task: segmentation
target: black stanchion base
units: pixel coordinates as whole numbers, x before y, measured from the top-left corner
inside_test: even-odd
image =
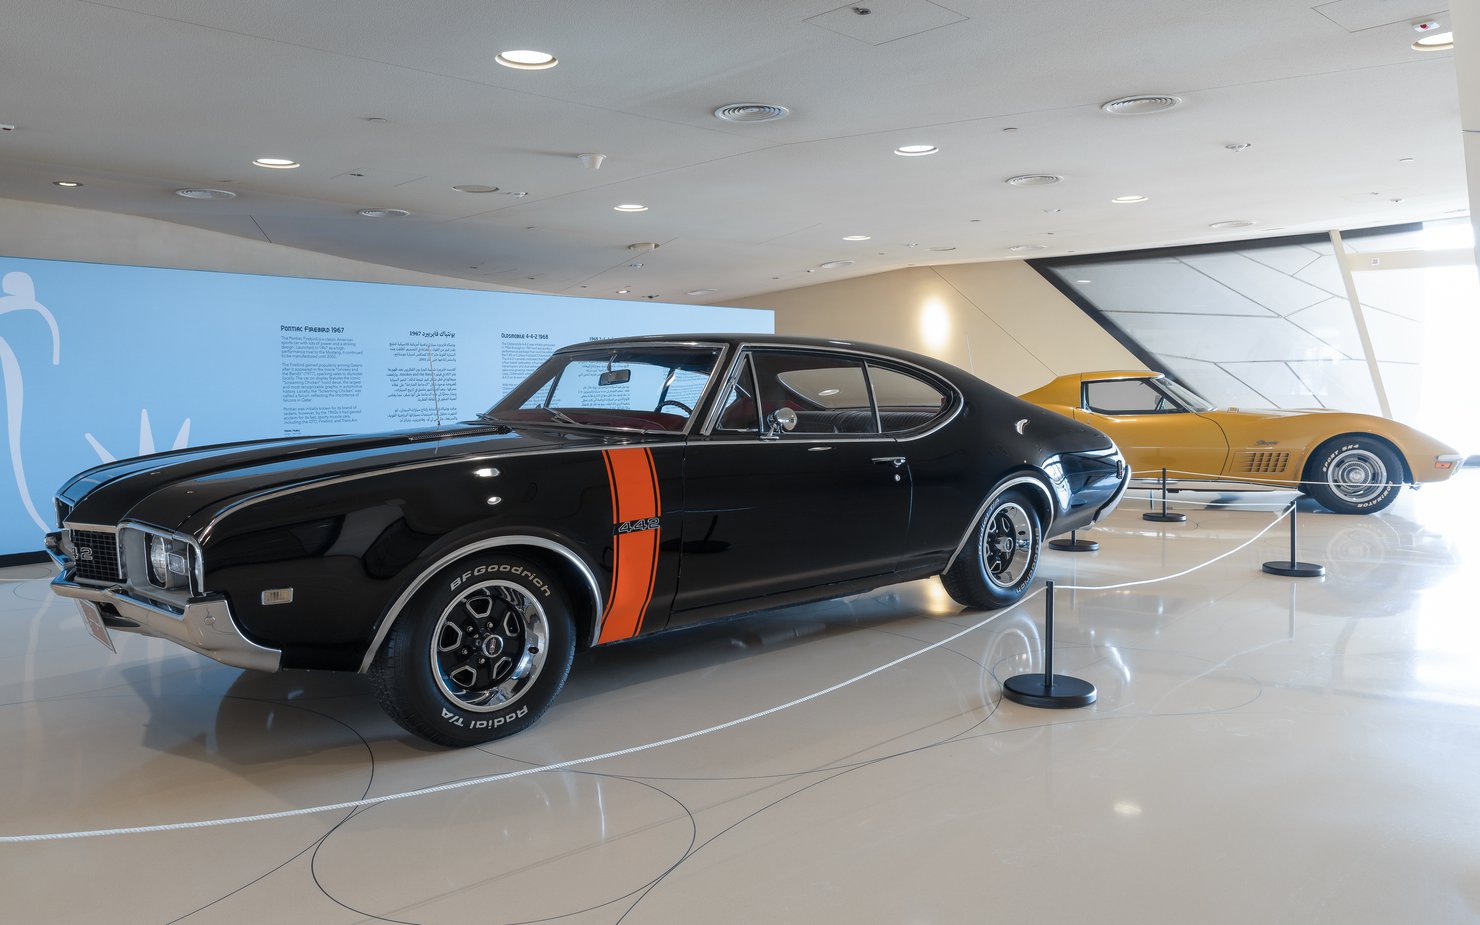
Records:
[[[1077,552],[1093,552],[1099,548],[1099,543],[1095,541],[1079,539],[1065,539],[1061,538],[1048,541],[1048,546],[1054,550]]]
[[[1262,567],[1264,572],[1287,577],[1319,577],[1325,575],[1325,567],[1319,564],[1285,560],[1264,563]]]
[[[1166,513],[1154,512],[1143,513],[1143,520],[1154,522],[1178,523],[1187,521],[1187,516],[1179,512],[1168,512]]]
[[[1097,692],[1093,685],[1081,679],[1056,674],[1052,676],[1052,686],[1046,685],[1044,673],[1017,675],[1003,682],[1003,696],[1007,699],[1027,706],[1054,709],[1074,708],[1088,706],[1096,701]]]

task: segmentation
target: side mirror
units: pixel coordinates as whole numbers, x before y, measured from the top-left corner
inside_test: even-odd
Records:
[[[763,436],[767,439],[778,439],[782,431],[790,432],[797,426],[797,416],[795,411],[790,408],[782,407],[770,413],[767,417],[767,433]]]

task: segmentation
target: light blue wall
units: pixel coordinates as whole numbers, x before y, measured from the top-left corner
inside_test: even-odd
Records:
[[[38,550],[41,533],[53,525],[52,493],[70,474],[105,460],[150,451],[293,433],[365,432],[428,424],[470,417],[492,405],[537,359],[564,344],[600,337],[661,333],[773,330],[773,314],[764,310],[624,302],[564,297],[0,257],[0,359],[5,401],[5,475],[0,478],[0,554]]]

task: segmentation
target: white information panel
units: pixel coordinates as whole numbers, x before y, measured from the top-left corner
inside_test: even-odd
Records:
[[[268,436],[371,432],[465,420],[485,410],[558,347],[585,340],[639,334],[773,331],[772,311],[647,303],[0,257],[0,354],[5,400],[8,477],[0,478],[0,555],[35,551],[54,520],[52,494],[69,475],[100,462],[158,451]]]

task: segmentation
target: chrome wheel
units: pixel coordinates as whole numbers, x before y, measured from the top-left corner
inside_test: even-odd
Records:
[[[1389,476],[1387,466],[1377,454],[1363,447],[1353,447],[1344,450],[1331,459],[1327,466],[1327,478],[1330,489],[1340,500],[1353,504],[1362,504],[1379,496],[1388,488]]]
[[[548,656],[549,623],[539,603],[522,586],[496,579],[477,584],[462,592],[444,609],[431,634],[429,655],[433,677],[442,693],[460,707],[471,712],[488,712],[504,709],[522,696],[541,674]]]
[[[1011,587],[1016,585],[1034,564],[1034,528],[1026,509],[1016,501],[1003,504],[994,511],[983,535],[982,559],[989,581],[1001,587]]]

